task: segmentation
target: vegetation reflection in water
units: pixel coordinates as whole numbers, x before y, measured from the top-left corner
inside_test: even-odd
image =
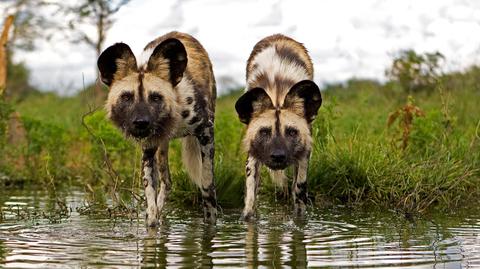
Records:
[[[344,207],[332,207],[324,209],[312,209],[306,219],[291,218],[289,209],[278,201],[265,201],[259,205],[260,217],[253,224],[239,221],[240,209],[226,209],[216,226],[203,224],[201,212],[182,206],[170,206],[167,216],[158,230],[145,229],[142,216],[133,219],[123,218],[110,219],[97,215],[81,215],[74,209],[83,203],[84,196],[82,192],[69,193],[64,200],[70,214],[57,218],[45,218],[49,213],[37,214],[37,218],[17,220],[15,210],[48,211],[55,212],[59,207],[42,191],[16,191],[10,193],[4,191],[1,199],[4,219],[0,226],[0,261],[3,267],[63,267],[67,266],[110,267],[166,266],[205,267],[237,266],[246,267],[292,267],[343,266],[366,267],[376,266],[399,267],[431,267],[437,265],[453,268],[469,265],[480,265],[480,217],[477,213],[467,218],[460,214],[437,214],[414,220],[408,220],[403,216],[392,212],[377,210],[354,210]]]

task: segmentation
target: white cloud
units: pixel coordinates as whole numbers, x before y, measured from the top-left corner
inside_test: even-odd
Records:
[[[253,25],[256,26],[277,26],[281,24],[282,22],[282,14],[283,12],[281,6],[281,2],[280,0],[272,4],[268,3],[266,3],[270,5],[269,9],[268,7],[266,8],[271,10],[267,13],[265,17],[261,18],[262,19]]]
[[[447,57],[447,69],[458,69],[479,62],[480,34],[480,25],[477,21],[480,16],[480,3],[473,1],[443,0],[417,1],[341,0],[335,1],[295,0],[247,1],[199,0],[182,1],[170,0],[139,0],[131,2],[117,14],[117,22],[108,34],[106,46],[121,41],[129,44],[138,56],[147,43],[156,37],[172,30],[177,30],[191,33],[204,45],[212,60],[220,91],[231,85],[240,85],[244,83],[245,62],[255,43],[265,36],[279,32],[287,34],[305,44],[314,59],[316,81],[323,83],[345,80],[351,77],[365,77],[383,80],[385,69],[391,61],[391,55],[401,49],[411,48],[421,52],[438,50]],[[34,82],[44,87],[62,92],[67,88],[81,88],[83,75],[89,83],[95,78],[94,66],[96,61],[94,53],[84,46],[75,46],[65,41],[54,44],[42,44],[36,52],[22,54],[17,58],[26,62],[33,70]]]

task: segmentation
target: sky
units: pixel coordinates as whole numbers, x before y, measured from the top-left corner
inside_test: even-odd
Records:
[[[480,63],[480,1],[472,0],[321,0],[132,0],[115,15],[116,22],[106,37],[105,48],[119,41],[129,44],[135,54],[139,55],[148,42],[172,30],[186,32],[196,37],[209,53],[220,93],[245,84],[245,69],[246,61],[255,43],[264,37],[276,33],[283,33],[304,44],[311,54],[315,69],[315,81],[321,85],[345,81],[350,78],[366,78],[385,81],[385,70],[391,62],[394,54],[403,49],[413,49],[420,53],[438,51],[446,56],[445,71],[461,70],[471,65]],[[46,90],[53,90],[66,95],[73,94],[96,78],[96,57],[94,51],[84,45],[71,43],[66,40],[56,40],[56,42],[39,42],[37,51],[17,53],[16,60],[25,62],[32,71],[32,83]],[[85,28],[89,32],[93,32],[94,28]]]

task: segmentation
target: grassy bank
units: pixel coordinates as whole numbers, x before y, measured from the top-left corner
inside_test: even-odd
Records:
[[[351,205],[362,204],[373,204],[411,212],[421,212],[435,207],[454,208],[476,201],[480,195],[480,115],[480,91],[476,88],[478,71],[448,75],[429,93],[418,93],[410,97],[401,91],[395,83],[379,84],[369,81],[353,80],[343,85],[329,86],[323,93],[324,102],[313,128],[315,146],[310,165],[308,184],[314,203],[321,206],[336,203]],[[111,199],[127,203],[142,195],[139,166],[141,153],[132,141],[126,140],[106,119],[103,109],[92,110],[84,94],[68,99],[49,94],[29,98],[11,107],[19,113],[14,115],[23,128],[13,131],[10,125],[10,135],[2,138],[3,143],[0,170],[4,175],[2,179],[4,185],[37,184],[53,189],[58,185],[73,184],[83,186],[93,201],[102,202]],[[222,207],[241,206],[243,201],[245,155],[240,146],[243,128],[234,111],[234,103],[241,92],[234,92],[218,99],[215,127],[216,151],[216,181],[219,200]],[[188,179],[180,161],[180,144],[176,141],[170,145],[170,166],[174,185],[172,199],[194,204],[199,198],[198,193]],[[272,197],[274,189],[264,170],[262,196]]]

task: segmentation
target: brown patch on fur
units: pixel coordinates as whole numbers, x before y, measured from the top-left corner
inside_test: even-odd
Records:
[[[153,74],[158,77],[159,77],[165,81],[169,81],[170,79],[170,69],[169,60],[162,57],[158,57],[155,61],[149,61],[147,65],[148,65],[148,72]]]
[[[255,82],[254,84],[258,87],[263,89],[267,89],[271,84],[268,75],[264,72],[262,72],[258,74],[254,77]]]
[[[133,72],[137,72],[137,64],[134,55],[128,53],[124,53],[121,58],[116,59],[117,68],[116,72],[114,74],[114,80],[112,81],[117,81],[122,79],[127,76]]]
[[[313,74],[313,72],[309,72],[309,67],[302,57],[301,56],[293,47],[287,46],[282,46],[278,45],[275,47],[276,51],[281,58],[297,65],[300,66],[306,70],[311,77]],[[309,58],[308,59],[311,61]]]
[[[304,113],[304,100],[297,96],[293,96],[295,97],[288,98],[288,100],[285,100],[284,106],[289,108],[288,109],[288,110],[294,113],[303,117],[305,116]]]

